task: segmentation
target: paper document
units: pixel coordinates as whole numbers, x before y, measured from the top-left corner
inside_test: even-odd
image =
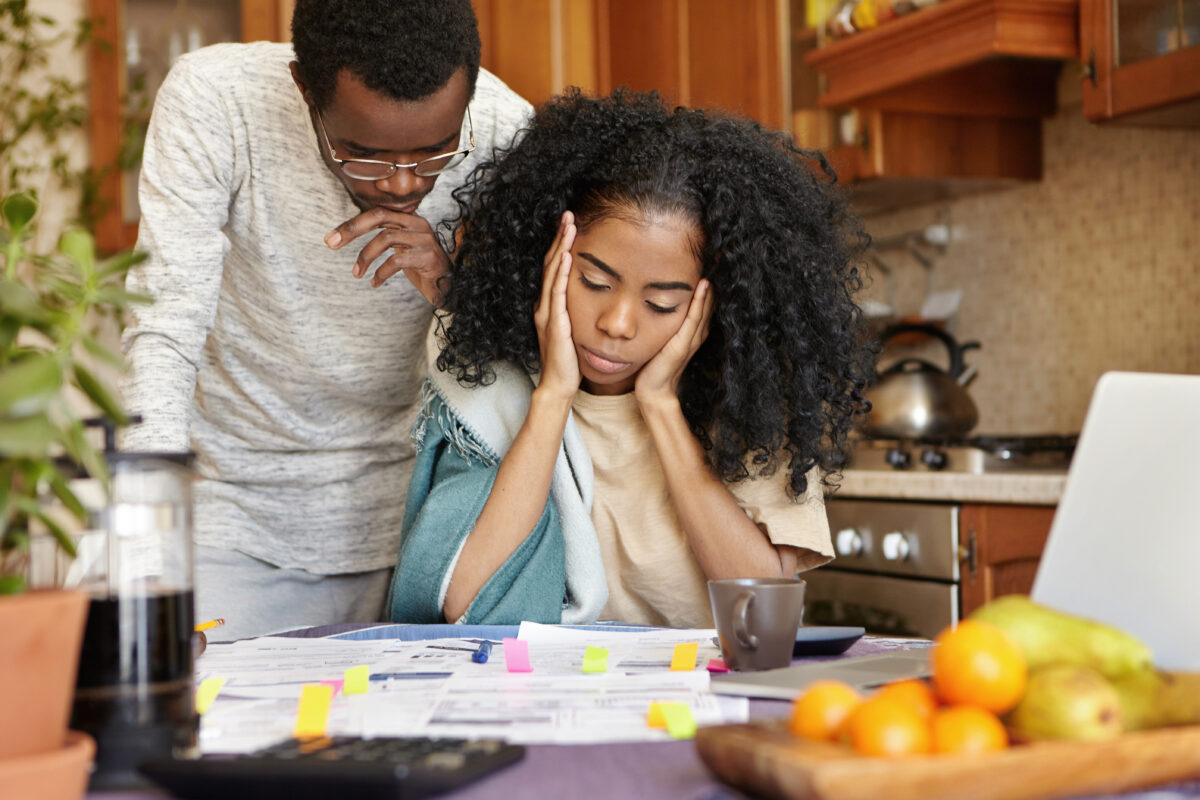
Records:
[[[646,726],[648,706],[653,701],[685,703],[699,726],[744,721],[749,717],[747,700],[716,697],[710,690],[708,673],[702,666],[720,655],[711,630],[581,631],[525,623],[517,637],[528,645],[530,673],[510,673],[498,640],[485,664],[472,661],[481,639],[438,639],[421,641],[310,639],[270,637],[209,646],[197,663],[197,681],[223,679],[221,691],[202,718],[200,745],[204,753],[243,753],[293,735],[298,700],[305,684],[326,684],[335,688],[326,723],[328,735],[490,737],[517,743],[581,743],[670,740],[669,732]],[[699,652],[695,671],[670,671],[676,644],[696,643]],[[349,695],[342,691],[346,671],[365,665],[368,669],[367,693]],[[608,650],[605,672],[584,672],[584,659],[589,647]]]

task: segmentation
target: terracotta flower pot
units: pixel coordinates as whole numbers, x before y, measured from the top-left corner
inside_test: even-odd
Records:
[[[0,708],[4,717],[0,729],[0,761],[21,756],[48,754],[64,747],[74,691],[82,637],[88,606],[88,597],[84,592],[53,590],[0,597]]]

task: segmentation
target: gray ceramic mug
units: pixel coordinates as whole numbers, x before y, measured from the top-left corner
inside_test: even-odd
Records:
[[[733,670],[754,671],[788,666],[791,660],[796,634],[801,622],[806,584],[804,580],[780,578],[744,578],[707,581],[710,600],[722,651],[727,665]]]

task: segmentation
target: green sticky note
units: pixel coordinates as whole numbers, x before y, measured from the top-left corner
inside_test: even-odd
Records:
[[[660,708],[665,719],[668,732],[673,739],[687,739],[694,738],[697,728],[694,718],[688,705],[681,703],[663,703]]]
[[[368,665],[358,665],[346,669],[344,672],[344,680],[342,690],[343,695],[364,694],[368,692],[369,678],[369,669]]]
[[[204,714],[208,709],[216,698],[226,679],[224,678],[208,678],[202,681],[196,692],[195,707],[197,714]]]
[[[587,646],[584,657],[583,656],[582,673],[602,673],[607,672],[607,661],[609,650],[605,648],[591,646]]]

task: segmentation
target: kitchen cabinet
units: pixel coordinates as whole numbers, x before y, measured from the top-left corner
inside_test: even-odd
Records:
[[[1191,0],[1080,0],[1081,54],[1084,68],[1083,103],[1085,117],[1093,121],[1117,120],[1125,123],[1168,126],[1200,126],[1200,2]]]
[[[592,0],[472,0],[479,26],[482,49],[482,66],[500,77],[517,93],[534,104],[542,103],[568,86],[578,86],[587,91],[595,91],[597,84],[596,3]]]
[[[605,94],[622,85],[639,91],[658,90],[670,103],[732,110],[755,118],[772,127],[785,128],[784,66],[780,36],[787,18],[778,0],[654,0],[474,0],[483,46],[483,65],[536,105],[571,85]]]
[[[990,504],[965,504],[961,507],[959,520],[961,583],[960,601],[962,617],[998,596],[1017,593],[1027,594],[1031,591],[1039,562],[1047,540],[1055,507]]]
[[[811,624],[860,625],[872,633],[932,637],[999,595],[1030,592],[1054,514],[1054,506],[986,502],[916,501],[893,496],[843,497],[840,493],[826,504],[836,557],[829,565],[803,574],[808,586],[805,619]]]
[[[136,191],[140,146],[154,95],[173,59],[183,52],[220,41],[284,40],[290,27],[292,0],[88,0],[87,13],[92,22],[94,38],[89,57],[90,88],[89,137],[92,164],[97,171],[100,216],[96,224],[97,245],[105,252],[134,246],[139,216]]]
[[[1041,120],[1056,113],[1056,81],[1062,61],[1078,55],[1076,0],[1059,0],[1031,3],[1020,0],[947,0],[869,30],[822,46],[792,48],[806,69],[818,71],[824,84],[815,101],[820,108],[847,109],[828,154],[842,179],[849,184],[856,211],[867,214],[1039,180],[1042,174]],[[806,81],[793,64],[793,86]]]

